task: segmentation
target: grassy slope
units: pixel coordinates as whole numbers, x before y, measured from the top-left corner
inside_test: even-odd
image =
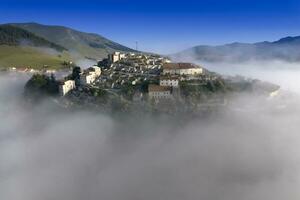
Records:
[[[63,68],[62,62],[64,61],[68,61],[69,60],[69,56],[65,53],[61,53],[62,57],[59,57],[55,54],[51,54],[44,52],[37,48],[33,47],[26,46],[18,47],[14,46],[0,45],[0,68],[16,67],[20,67],[29,66],[32,68],[39,69],[43,68],[44,65],[48,65],[51,69]]]
[[[68,49],[63,47],[49,41],[30,32],[20,28],[14,26],[8,25],[0,25],[0,44],[2,45],[6,45],[17,46],[23,44],[27,44],[31,46],[40,47],[45,47],[54,49],[61,52]]]
[[[95,34],[86,33],[74,30],[66,27],[58,26],[50,26],[33,23],[25,23],[23,24],[12,24],[15,26],[20,27],[48,40],[57,44],[63,46],[71,51],[73,51],[82,56],[91,58],[98,59],[106,57],[108,53],[115,51],[135,51],[105,38],[99,35]]]
[[[37,41],[41,41],[47,47],[51,47],[50,53],[41,48],[25,46],[17,46],[19,45],[14,43],[12,44],[0,43],[0,68],[19,67],[29,66],[32,68],[39,69],[46,65],[50,66],[50,68],[63,68],[62,61],[68,61],[72,60],[74,61],[83,59],[85,57],[100,59],[107,56],[107,54],[116,50],[125,51],[130,51],[130,49],[106,39],[98,35],[80,32],[69,28],[58,26],[46,26],[33,23],[28,24],[15,24],[13,25],[22,28],[19,32],[21,32],[20,37],[22,39],[24,34],[29,37],[30,42],[35,37]],[[57,56],[58,53],[53,54],[53,43],[60,45],[71,50],[67,52],[61,53],[62,57]],[[5,39],[10,42],[11,36],[16,36],[14,34],[7,34]],[[24,29],[35,34],[35,35],[21,30]],[[19,38],[11,37],[17,41]],[[2,27],[11,27],[3,25]],[[45,42],[42,38],[46,38]]]

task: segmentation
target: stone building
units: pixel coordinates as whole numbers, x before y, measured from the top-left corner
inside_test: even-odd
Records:
[[[92,66],[94,67],[89,68],[82,73],[80,77],[80,82],[82,85],[86,85],[91,84],[101,75],[101,68],[100,68],[96,66]]]
[[[75,81],[73,80],[67,80],[65,81],[60,81],[59,86],[59,92],[61,96],[64,96],[72,90],[76,88],[75,83]]]
[[[148,94],[150,99],[159,100],[163,99],[167,99],[171,98],[171,94],[172,88],[167,86],[163,86],[151,84],[148,87]]]
[[[125,58],[125,54],[120,52],[114,52],[113,54],[109,54],[108,57],[109,60],[113,63],[118,61],[124,58]]]
[[[178,88],[179,86],[179,79],[176,77],[169,77],[165,76],[167,77],[160,77],[160,82],[159,80],[160,86],[167,86],[175,88]]]
[[[203,74],[203,68],[200,67],[196,65],[189,63],[165,63],[163,66],[163,75],[196,75]]]

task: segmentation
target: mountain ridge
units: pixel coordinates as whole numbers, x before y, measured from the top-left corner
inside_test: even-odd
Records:
[[[28,23],[12,23],[0,24],[0,68],[5,69],[13,67],[29,66],[33,68],[42,68],[43,66],[47,66],[58,69],[66,66],[63,64],[72,61],[75,63],[81,63],[77,65],[88,65],[107,56],[107,54],[117,51],[126,52],[136,52],[134,50],[112,41],[95,33],[87,33],[63,26],[55,25],[45,25],[32,22]]]
[[[221,45],[212,46],[208,45],[199,45],[192,47],[171,55],[171,57],[177,60],[183,61],[192,59],[197,61],[220,62],[226,61],[231,62],[236,62],[256,60],[281,60],[291,62],[300,62],[300,36],[288,36],[272,42],[268,41],[259,42],[253,43],[245,43],[237,42]]]
[[[25,30],[21,28],[6,24],[7,25],[0,25],[0,45],[7,45],[12,46],[25,45],[39,47],[49,47],[61,52],[68,49],[49,41],[42,37],[36,35],[29,31]]]
[[[96,33],[88,33],[76,30],[72,28],[67,27],[58,25],[45,25],[37,23],[32,22],[28,23],[11,23],[9,24],[17,27],[22,28],[48,40],[54,43],[62,46],[74,53],[81,55],[82,57],[91,58],[97,60],[106,57],[108,53],[111,53],[115,51],[129,52],[134,52],[135,50],[122,45],[104,37]]]

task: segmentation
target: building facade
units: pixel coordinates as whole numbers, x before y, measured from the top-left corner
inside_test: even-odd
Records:
[[[101,74],[101,68],[97,66],[93,66],[91,70],[92,71],[94,71],[96,76],[99,77]]]
[[[83,85],[88,85],[94,83],[96,80],[101,74],[101,68],[97,67],[98,66],[94,66],[90,68],[89,68],[82,73],[80,77],[80,83]]]
[[[112,53],[114,54],[109,54],[108,57],[109,60],[113,63],[118,61],[124,58],[125,58],[125,54],[124,53],[116,52]]]
[[[200,67],[196,65],[189,63],[165,63],[163,66],[163,75],[198,75],[203,74],[203,68]]]
[[[81,74],[80,78],[80,82],[82,85],[86,85],[91,84],[96,80],[96,77],[94,73],[92,72],[83,72],[85,73]]]
[[[148,94],[150,99],[159,100],[163,99],[167,99],[171,98],[171,92],[172,88],[167,86],[154,85],[150,84],[148,87]]]
[[[64,96],[72,90],[76,88],[75,83],[75,81],[73,80],[68,80],[66,81],[61,81],[59,85],[59,92],[61,96]]]
[[[177,77],[161,77],[160,80],[160,86],[167,86],[175,88],[178,88],[179,86],[179,81]]]

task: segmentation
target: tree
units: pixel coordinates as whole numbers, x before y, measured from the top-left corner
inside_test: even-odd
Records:
[[[54,75],[52,74],[50,77],[46,75],[42,74],[34,74],[25,85],[25,96],[31,99],[32,100],[38,101],[39,100],[46,96],[54,96],[58,94],[59,92],[58,83],[56,80]]]
[[[81,68],[79,66],[75,66],[72,71],[72,75],[73,79],[74,80],[78,78],[80,78]]]
[[[99,66],[97,67],[100,67],[102,69],[108,69],[112,63],[111,63],[109,59],[106,58],[101,61],[99,61],[97,65]]]
[[[80,84],[80,80],[81,68],[79,66],[75,66],[72,71],[71,79],[75,81],[76,86],[79,86]]]

